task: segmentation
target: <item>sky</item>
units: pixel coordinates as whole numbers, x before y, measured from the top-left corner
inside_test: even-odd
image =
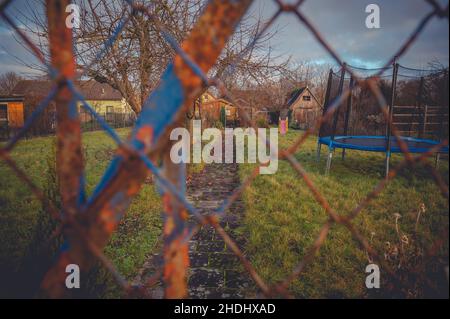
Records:
[[[343,60],[352,65],[363,67],[379,67],[383,65],[410,35],[422,17],[433,9],[425,0],[307,0],[301,6],[301,10],[335,50]],[[300,21],[292,13],[284,13],[273,24],[270,31],[276,31],[276,35],[270,40],[270,46],[275,56],[288,57],[297,62],[308,61],[313,63],[324,64],[333,63],[332,59]],[[445,66],[449,66],[449,43],[448,20],[444,19],[433,18],[420,36],[399,62],[403,65],[415,68],[425,68],[430,61],[438,61]],[[28,51],[23,48],[14,38],[12,30],[0,19],[0,74],[11,71],[25,75],[36,72],[26,67],[18,60],[27,61],[35,61]],[[262,19],[269,19],[277,10],[277,4],[271,0],[255,0],[250,9],[251,14],[261,15]],[[377,4],[380,9],[380,29],[368,29],[365,24],[367,14],[364,9],[370,4]],[[41,10],[37,0],[28,0],[29,6],[26,0],[15,0],[8,10],[13,16],[17,9],[23,12],[40,12]],[[440,0],[441,5],[447,5],[447,0]],[[293,0],[285,0],[285,2],[296,2]]]

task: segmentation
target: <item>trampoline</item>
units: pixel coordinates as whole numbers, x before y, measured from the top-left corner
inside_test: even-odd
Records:
[[[333,156],[335,149],[342,149],[342,159],[345,159],[346,149],[385,153],[385,173],[388,177],[391,154],[402,152],[398,144],[397,139],[392,133],[394,127],[411,153],[425,153],[433,149],[436,165],[438,165],[440,154],[449,154],[449,146],[432,149],[443,140],[448,139],[448,110],[449,106],[448,87],[448,69],[438,70],[428,70],[416,69],[402,66],[395,61],[390,68],[382,69],[370,69],[355,67],[345,64],[335,73],[331,68],[328,79],[323,110],[323,117],[329,108],[339,99],[346,88],[351,92],[336,108],[332,116],[328,117],[320,126],[317,148],[317,157],[319,161],[322,145],[328,146],[328,155],[325,173],[329,173]],[[377,101],[368,88],[356,86],[352,74],[357,74],[359,78],[373,78],[375,73],[377,86],[387,102],[388,119],[383,115]]]
[[[333,138],[329,136],[319,138],[319,143],[327,146],[331,149],[337,148],[376,152],[387,152],[388,148],[388,139],[384,136],[336,136]],[[429,151],[430,149],[439,144],[439,142],[433,140],[408,137],[403,137],[402,135],[401,140],[407,145],[408,149],[411,153],[424,153]],[[391,142],[390,153],[402,153],[396,139],[393,135],[391,138]],[[449,153],[449,147],[447,146],[440,149],[438,153]]]

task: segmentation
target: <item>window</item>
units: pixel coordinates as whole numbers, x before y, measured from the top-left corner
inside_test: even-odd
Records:
[[[7,105],[5,104],[0,104],[0,122],[7,122],[8,118],[7,113]]]
[[[106,108],[106,112],[109,113],[114,113],[114,107],[112,106],[107,106]]]
[[[306,95],[304,96],[303,97],[303,101],[311,101],[311,96]]]

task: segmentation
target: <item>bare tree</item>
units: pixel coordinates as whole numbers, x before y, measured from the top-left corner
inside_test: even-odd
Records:
[[[80,28],[74,30],[77,64],[85,71],[85,75],[102,83],[106,83],[119,90],[135,112],[139,113],[144,101],[157,84],[163,72],[175,53],[161,32],[161,28],[168,30],[179,44],[186,38],[206,4],[206,0],[157,0],[140,2],[155,19],[150,19],[145,13],[136,11],[132,13],[132,9],[120,0],[79,0],[75,2],[81,7],[81,21]],[[241,22],[231,40],[227,45],[209,76],[221,78],[229,88],[237,85],[241,85],[248,79],[258,80],[265,77],[270,72],[283,69],[286,62],[275,63],[269,45],[269,41],[277,31],[269,32],[255,39],[265,24],[255,13],[249,13]],[[48,32],[44,15],[35,12],[29,13],[19,12],[16,17],[34,37],[43,53],[48,59]],[[101,59],[97,60],[97,55],[107,41],[114,36],[117,38],[114,43]],[[114,31],[124,18],[131,17],[123,31],[116,35]],[[44,6],[43,0],[38,1]],[[34,7],[37,1],[33,0]]]
[[[310,80],[312,90],[315,96],[323,107],[326,91],[329,74],[330,70],[333,66],[330,64],[322,64],[320,65],[316,65],[313,71],[313,76],[311,82]]]
[[[7,95],[11,94],[14,88],[18,82],[22,79],[19,75],[14,72],[7,72],[7,73],[0,75],[0,94]]]

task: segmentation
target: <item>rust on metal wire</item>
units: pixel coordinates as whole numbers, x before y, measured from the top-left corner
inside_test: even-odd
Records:
[[[57,157],[56,161],[64,214],[69,214],[74,215],[77,211],[77,207],[79,203],[80,182],[83,175],[83,161],[81,149],[81,133],[80,122],[78,118],[76,102],[70,90],[63,84],[55,98],[57,114]],[[75,75],[75,64],[73,52],[72,37],[72,30],[66,27],[64,18],[65,14],[65,8],[71,2],[68,0],[61,1],[51,0],[47,0],[47,9],[51,63],[52,66],[58,73],[60,81],[69,80],[73,79]]]
[[[75,63],[72,40],[72,30],[66,27],[65,18],[65,8],[70,4],[70,0],[46,0],[46,6],[48,23],[51,66],[57,72],[60,88],[55,98],[57,117],[57,147],[56,162],[62,205],[62,215],[75,216],[80,208],[80,192],[82,187],[83,169],[83,160],[81,148],[81,133],[80,122],[78,118],[76,101],[68,87],[64,85],[64,81],[74,79],[75,73]],[[75,262],[81,265],[85,264],[83,258],[86,254],[86,249],[72,229],[68,226],[65,230],[66,239],[74,256],[79,258],[71,258],[63,252],[58,262],[61,267],[57,267],[57,272],[44,278],[43,285],[51,296],[58,296],[64,293],[60,283],[64,282],[65,268],[70,262]]]
[[[133,150],[127,149],[120,149],[117,153],[122,159],[116,173],[99,195],[88,206],[82,216],[74,216],[80,225],[84,226],[84,236],[95,243],[98,248],[103,249],[134,195],[138,192],[148,173],[147,167]],[[249,0],[237,2],[215,0],[208,4],[202,16],[183,45],[186,52],[195,63],[199,64],[205,73],[212,67],[228,39],[233,32],[236,25],[250,4]],[[176,56],[174,64],[176,73],[180,80],[184,91],[184,105],[188,106],[201,91],[204,84],[198,75],[194,73],[181,57]],[[146,145],[145,149],[148,153],[150,147],[157,142],[152,137],[153,128],[144,126],[138,129],[137,137]],[[69,260],[77,260],[81,257],[88,258],[89,253],[70,249],[60,258],[65,258],[67,253]],[[64,272],[63,263],[59,262],[47,273],[46,278],[57,278],[56,274]],[[59,296],[60,290],[55,287],[44,286],[56,292],[52,296]],[[59,24],[66,20],[61,13]],[[88,259],[81,263],[89,267]],[[183,107],[178,114],[183,115]],[[56,281],[62,286],[64,282]],[[165,131],[170,129],[166,126]],[[178,120],[182,119],[178,115]]]
[[[189,231],[187,224],[188,215],[182,204],[169,192],[165,192],[162,197],[165,216],[164,217],[164,225],[163,229],[164,245],[163,251],[164,261],[164,268],[163,277],[165,285],[165,298],[185,298],[188,296],[187,285],[187,272],[189,265],[189,243],[183,240],[187,235]],[[168,152],[163,159],[164,171],[164,175],[183,195],[185,192],[184,164],[174,164],[171,160]]]
[[[256,284],[266,296],[280,295],[290,297],[288,287],[313,261],[316,254],[325,242],[334,223],[345,227],[364,251],[379,262],[396,283],[403,284],[351,222],[375,198],[384,190],[402,168],[422,164],[427,168],[444,197],[449,198],[448,186],[439,173],[427,160],[440,147],[448,145],[446,140],[420,156],[413,156],[404,143],[387,110],[388,104],[376,83],[375,78],[406,52],[434,17],[448,19],[448,7],[441,7],[436,0],[425,0],[434,9],[424,16],[410,35],[374,77],[365,79],[360,78],[347,67],[337,53],[308,18],[303,13],[300,7],[306,1],[300,0],[293,4],[288,4],[281,0],[275,0],[278,9],[254,40],[250,46],[264,33],[281,13],[291,13],[296,16],[337,63],[354,78],[356,86],[368,88],[376,99],[377,104],[399,145],[404,159],[359,202],[348,214],[338,213],[331,205],[316,186],[303,166],[293,155],[322,123],[334,115],[352,91],[347,87],[313,126],[297,139],[288,149],[280,151],[280,157],[286,159],[303,180],[317,202],[326,212],[329,218],[322,226],[314,242],[307,250],[306,254],[281,283],[270,285],[266,284],[234,241],[219,224],[218,219],[258,175],[257,167],[226,200],[219,210],[205,216],[200,216],[198,226],[188,230],[187,209],[176,195],[185,197],[184,190],[185,184],[184,167],[171,162],[168,156],[169,145],[167,135],[171,128],[180,125],[186,111],[207,85],[215,85],[223,95],[234,101],[232,96],[220,79],[208,80],[206,75],[213,65],[242,17],[252,2],[251,0],[237,1],[211,0],[186,41],[181,46],[175,45],[176,55],[167,76],[156,90],[168,103],[177,104],[169,121],[163,123],[163,127],[155,127],[144,119],[135,129],[132,142],[119,146],[105,180],[91,201],[85,202],[83,195],[83,159],[81,149],[81,133],[76,104],[73,93],[66,84],[75,78],[75,62],[72,45],[72,30],[65,26],[65,9],[70,0],[46,0],[52,77],[57,82],[58,92],[55,99],[57,111],[57,167],[62,203],[62,213],[50,204],[49,213],[62,224],[57,230],[64,234],[68,244],[53,267],[46,274],[42,286],[50,297],[67,297],[67,290],[64,285],[66,264],[76,263],[84,270],[88,269],[94,260],[99,260],[111,273],[126,293],[138,292],[146,296],[145,284],[135,290],[120,274],[102,252],[110,237],[117,227],[133,196],[138,193],[148,173],[148,167],[141,158],[144,153],[152,160],[162,158],[164,166],[163,178],[175,187],[176,194],[166,189],[162,196],[164,212],[163,247],[164,264],[146,284],[151,286],[161,273],[165,284],[165,298],[184,298],[188,296],[187,275],[189,264],[189,252],[188,241],[204,223],[212,225],[233,253],[237,256]],[[45,200],[42,192],[9,156],[9,149],[3,148],[0,152],[0,157],[41,201]],[[14,30],[42,63],[46,62],[43,54],[7,14],[5,9],[12,0],[6,0],[0,4],[0,15]],[[134,11],[141,11],[155,23],[155,27],[167,36],[167,31],[144,5],[128,1]],[[431,247],[426,255],[432,256],[445,241],[440,238]],[[173,85],[180,88],[179,101],[168,92]],[[256,129],[255,123],[243,108],[243,116]],[[149,106],[163,112],[164,106],[157,103]]]

